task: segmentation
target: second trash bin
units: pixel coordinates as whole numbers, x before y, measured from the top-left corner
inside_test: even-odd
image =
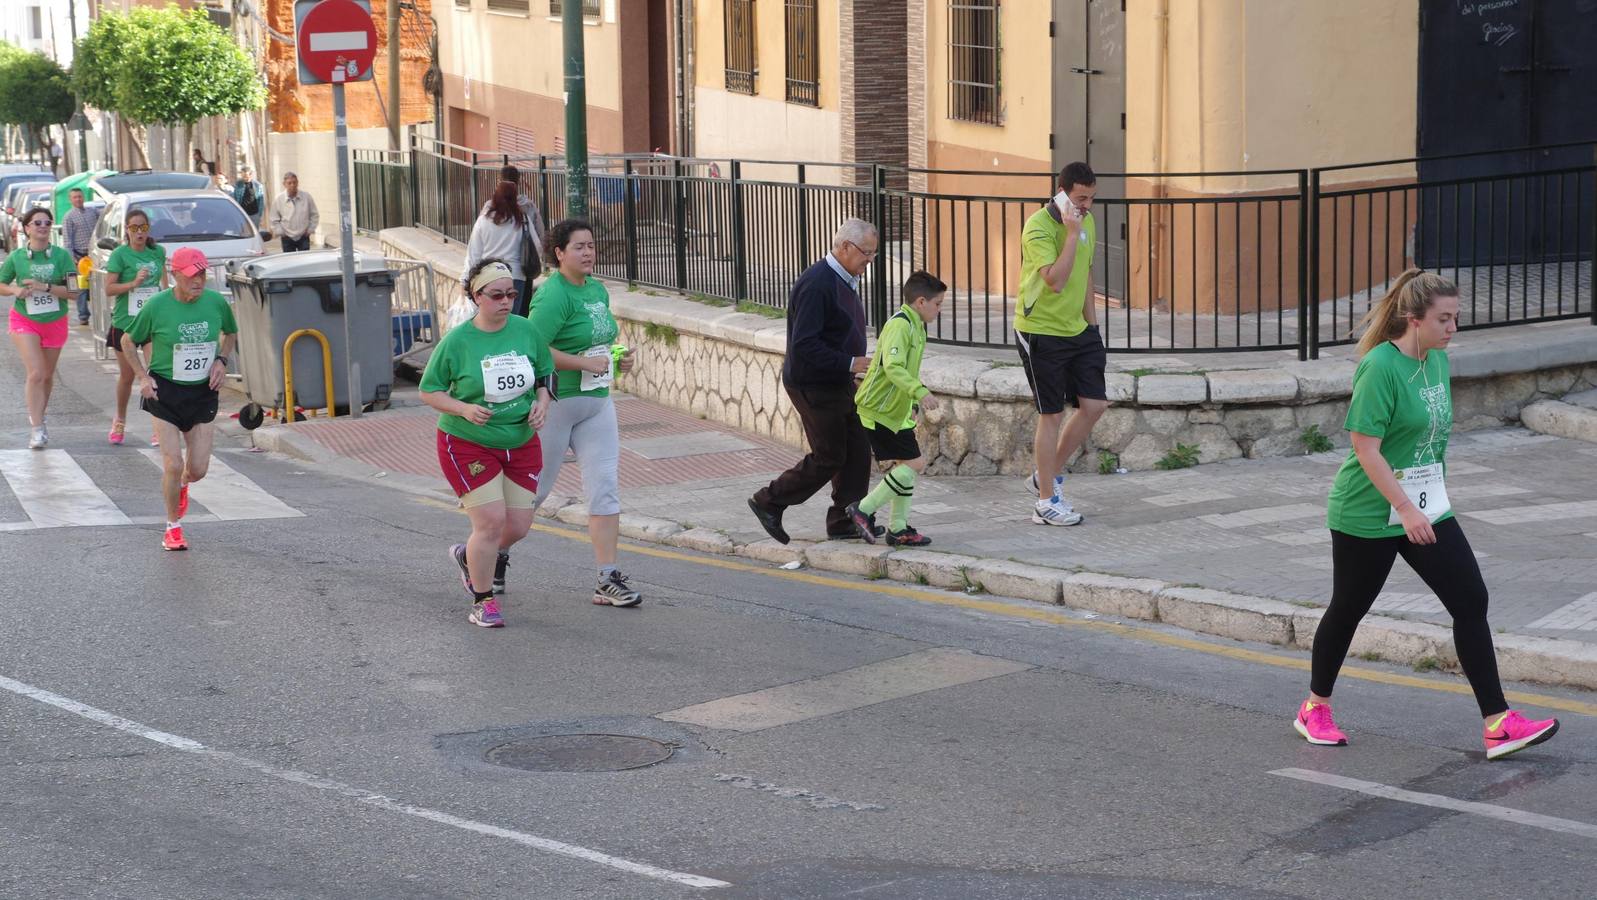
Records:
[[[232,286],[240,337],[239,356],[247,392],[253,404],[282,410],[285,401],[283,348],[285,340],[299,329],[314,328],[327,338],[332,352],[334,407],[340,416],[349,410],[348,355],[345,342],[341,257],[337,249],[277,254],[230,264],[228,279]],[[393,347],[391,311],[394,280],[383,257],[355,253],[355,292],[350,337],[359,371],[361,406],[387,401],[393,381]],[[298,339],[292,347],[295,405],[307,409],[327,407],[321,345],[312,337]]]

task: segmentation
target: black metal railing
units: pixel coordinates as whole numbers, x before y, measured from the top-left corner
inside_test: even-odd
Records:
[[[1320,348],[1355,341],[1358,321],[1402,270],[1415,265],[1447,274],[1460,285],[1465,329],[1592,316],[1592,259],[1597,240],[1597,167],[1588,144],[1514,152],[1509,162],[1488,165],[1472,154],[1473,170],[1461,174],[1436,167],[1456,157],[1398,160],[1352,166],[1246,172],[1100,174],[1094,207],[1093,302],[1106,344],[1114,353],[1213,352],[1296,349],[1300,358],[1317,358]],[[833,229],[849,215],[872,221],[881,230],[881,251],[861,282],[873,324],[896,307],[896,286],[915,268],[929,268],[951,286],[942,316],[930,329],[932,341],[975,346],[1009,346],[1019,282],[1021,232],[1052,189],[1054,174],[969,172],[862,165],[595,155],[590,162],[588,212],[599,247],[598,271],[602,276],[683,292],[713,302],[784,308],[791,282],[828,250]],[[356,152],[357,222],[363,230],[415,224],[463,242],[505,163],[520,168],[523,194],[534,199],[548,224],[566,216],[568,184],[562,158],[484,153],[440,142],[418,141],[409,153]]]

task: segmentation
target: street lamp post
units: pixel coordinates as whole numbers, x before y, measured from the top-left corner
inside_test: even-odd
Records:
[[[82,171],[86,171],[90,168],[88,156],[86,133],[90,130],[80,101],[75,100],[76,109],[66,128],[78,132],[79,158],[79,164]],[[70,24],[75,52],[78,36],[78,30],[76,18],[77,0],[68,0],[68,7]]]

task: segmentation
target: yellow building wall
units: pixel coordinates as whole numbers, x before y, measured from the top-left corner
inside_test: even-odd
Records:
[[[487,9],[485,0],[474,0],[470,9],[456,6],[454,0],[436,0],[434,10],[438,20],[441,65],[446,81],[445,104],[487,118],[489,149],[494,149],[496,123],[503,121],[533,131],[539,153],[554,153],[553,137],[564,134],[562,27],[560,20],[548,16],[548,0],[531,0],[531,15]],[[586,87],[589,112],[589,145],[598,152],[621,152],[620,29],[610,14],[617,7],[606,3],[600,21],[590,20],[584,27]],[[620,15],[625,15],[625,4],[620,4]]]
[[[694,4],[694,156],[724,159],[734,158],[834,162],[841,160],[840,74],[839,57],[839,10],[836,0],[821,0],[817,7],[819,82],[818,108],[785,101],[785,24],[782,3],[756,3],[756,92],[753,96],[725,90],[725,23],[723,2],[698,2]],[[810,181],[839,184],[838,172],[819,169],[807,175]],[[792,172],[752,168],[746,177],[792,178]]]

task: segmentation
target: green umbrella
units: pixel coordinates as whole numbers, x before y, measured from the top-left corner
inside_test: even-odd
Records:
[[[87,203],[95,198],[94,190],[86,183],[94,178],[106,175],[115,174],[115,170],[91,170],[64,178],[57,182],[53,189],[53,208],[56,221],[60,220],[70,208],[69,193],[74,188],[82,189]]]

